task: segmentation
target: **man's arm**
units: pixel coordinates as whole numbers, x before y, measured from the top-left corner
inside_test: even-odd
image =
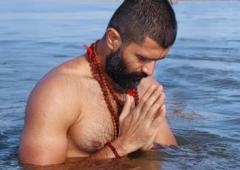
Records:
[[[29,97],[28,102],[26,107],[25,118],[25,123],[21,138],[19,150],[19,159],[21,163],[28,164],[42,165],[57,164],[65,162],[68,141],[67,140],[67,131],[77,117],[77,115],[72,113],[71,107],[75,104],[71,100],[71,96],[70,89],[68,89],[63,85],[66,81],[66,77],[62,76],[56,76],[53,78],[45,78],[41,81],[38,84],[34,89]]]
[[[177,146],[178,145],[174,135],[173,135],[172,131],[169,126],[167,119],[166,117],[166,119],[162,121],[159,125],[159,130],[155,139],[154,142],[155,143],[163,145],[173,145]]]

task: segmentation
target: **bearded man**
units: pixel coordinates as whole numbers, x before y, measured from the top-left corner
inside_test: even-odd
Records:
[[[53,69],[42,78],[34,88],[29,97],[26,108],[25,119],[25,124],[22,135],[19,150],[19,156],[20,162],[27,164],[46,165],[63,163],[67,158],[76,157],[88,157],[91,159],[98,159],[119,158],[127,155],[132,152],[139,150],[150,150],[155,144],[166,145],[177,145],[175,138],[170,128],[166,117],[165,96],[162,85],[158,84],[154,79],[153,74],[156,62],[164,58],[175,41],[177,32],[177,24],[174,12],[171,6],[167,0],[125,0],[115,12],[110,21],[103,37],[95,42],[90,47],[86,46],[86,53],[62,64]]]

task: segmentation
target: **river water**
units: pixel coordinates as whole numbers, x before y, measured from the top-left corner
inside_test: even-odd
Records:
[[[182,2],[174,5],[179,24],[179,30],[177,40],[168,57],[157,64],[155,76],[164,86],[167,94],[167,104],[169,120],[180,146],[176,147],[167,147],[146,153],[136,153],[127,159],[111,161],[98,161],[94,162],[75,160],[70,160],[64,165],[46,168],[48,169],[184,169],[240,169],[240,163],[240,43],[240,3],[236,1],[195,2]],[[0,169],[22,169],[17,160],[17,150],[24,119],[24,109],[27,97],[36,82],[51,68],[84,52],[83,44],[88,44],[102,36],[107,23],[113,12],[119,4],[119,1],[90,1],[86,2],[69,0],[17,0],[13,1],[0,1]],[[25,169],[34,169],[32,166]]]

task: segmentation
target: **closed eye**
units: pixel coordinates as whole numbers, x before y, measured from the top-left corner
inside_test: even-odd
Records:
[[[144,56],[138,55],[137,56],[137,57],[140,61],[145,62],[151,61],[153,59],[150,59]]]

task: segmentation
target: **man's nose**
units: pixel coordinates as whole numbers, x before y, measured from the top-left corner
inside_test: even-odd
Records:
[[[142,66],[142,71],[148,75],[148,76],[152,76],[153,74],[156,62],[157,61],[152,61],[148,63],[147,63]]]

